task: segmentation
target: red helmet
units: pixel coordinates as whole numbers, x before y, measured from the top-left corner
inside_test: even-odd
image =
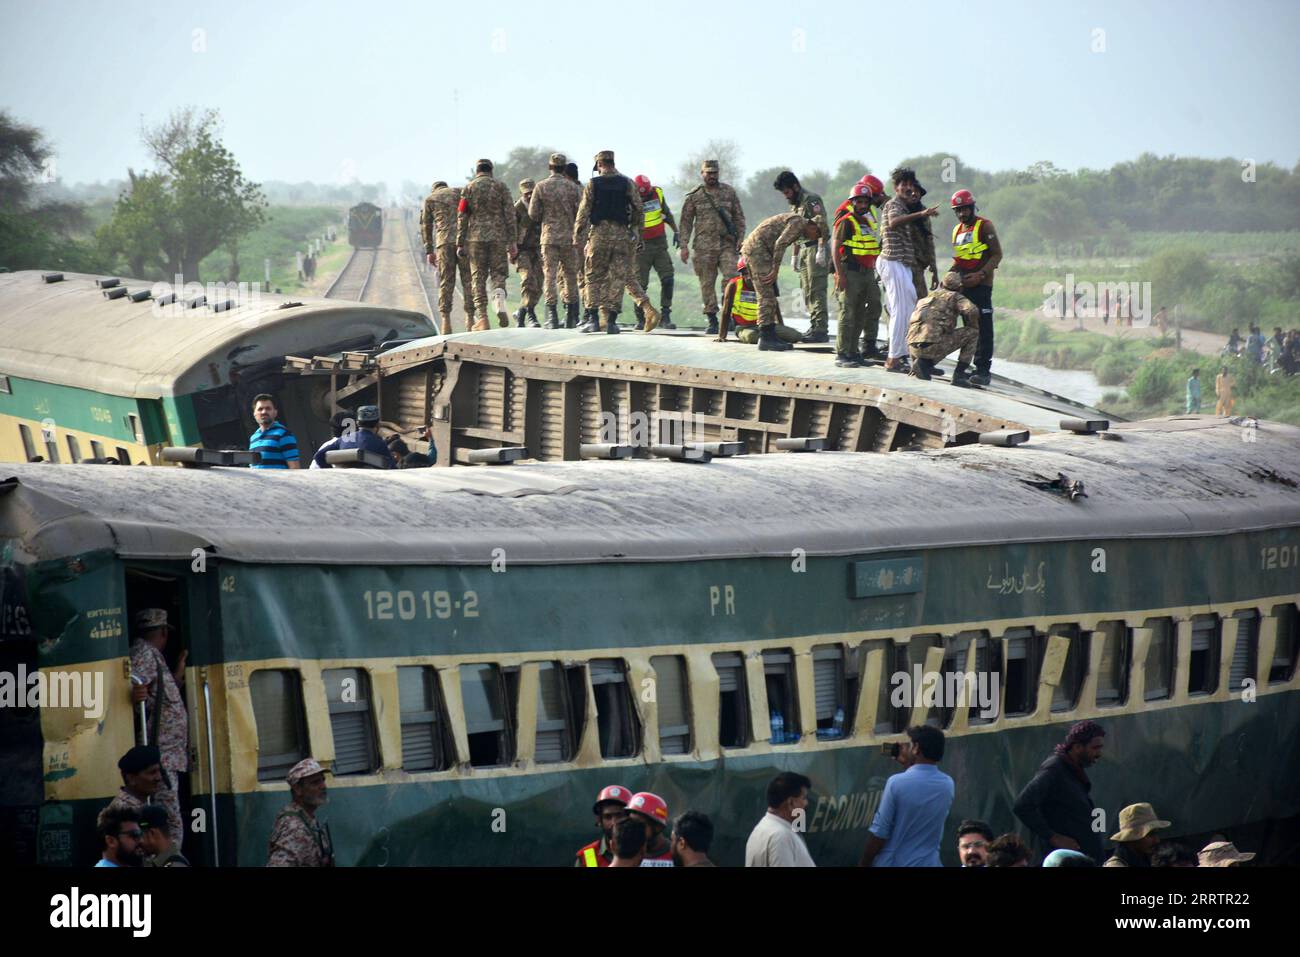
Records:
[[[745,257],[741,255],[737,262],[736,268],[737,272],[742,271],[747,268],[747,261]]]
[[[969,190],[963,189],[954,193],[951,198],[951,206],[955,209],[964,206],[975,206],[975,198]]]
[[[870,174],[866,174],[859,180],[859,184],[869,187],[873,195],[880,195],[884,193],[884,186],[882,181],[878,178]]]
[[[627,787],[618,785],[605,786],[599,794],[597,799],[593,806],[593,813],[599,815],[602,803],[611,802],[618,803],[626,806],[633,795]]]
[[[863,197],[869,197],[873,195],[873,191],[868,184],[858,183],[852,188],[849,199],[853,199]]]
[[[662,825],[666,825],[669,817],[668,807],[665,801],[657,795],[649,792],[637,792],[631,799],[627,806],[629,812],[639,813]]]
[[[652,188],[652,184],[649,178],[643,174],[641,175],[637,175],[634,180],[636,186],[641,193],[649,193]]]

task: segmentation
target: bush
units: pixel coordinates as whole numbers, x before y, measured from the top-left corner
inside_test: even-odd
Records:
[[[1135,372],[1140,362],[1137,358],[1118,351],[1106,351],[1096,360],[1093,370],[1100,385],[1123,385]]]
[[[1128,389],[1128,393],[1136,403],[1146,406],[1152,406],[1168,402],[1174,399],[1182,384],[1176,377],[1177,371],[1168,359],[1151,358],[1139,366]]]

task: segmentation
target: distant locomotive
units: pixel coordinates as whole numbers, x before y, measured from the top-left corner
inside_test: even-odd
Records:
[[[353,247],[379,247],[382,238],[383,226],[382,210],[374,204],[363,202],[351,208],[348,216],[349,242]]]

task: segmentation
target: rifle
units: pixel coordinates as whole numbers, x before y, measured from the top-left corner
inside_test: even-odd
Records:
[[[728,236],[734,241],[739,244],[741,238],[738,233],[731,217],[728,213],[717,205],[705,186],[701,185],[696,189],[703,192],[705,197],[715,212],[719,217]]]

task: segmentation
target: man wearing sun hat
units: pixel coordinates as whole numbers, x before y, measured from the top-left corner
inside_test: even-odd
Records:
[[[1143,802],[1125,807],[1120,813],[1120,830],[1109,838],[1118,845],[1103,867],[1150,867],[1152,854],[1160,842],[1154,831],[1171,827],[1171,822],[1159,819],[1151,804]]]
[[[1217,841],[1207,845],[1198,854],[1198,867],[1221,867],[1238,866],[1251,860],[1256,857],[1256,852],[1239,852],[1231,841]]]
[[[309,757],[292,766],[286,777],[293,799],[277,815],[268,844],[268,867],[334,867],[332,843],[327,825],[323,825],[316,818],[316,812],[328,801],[324,768],[314,759]]]

